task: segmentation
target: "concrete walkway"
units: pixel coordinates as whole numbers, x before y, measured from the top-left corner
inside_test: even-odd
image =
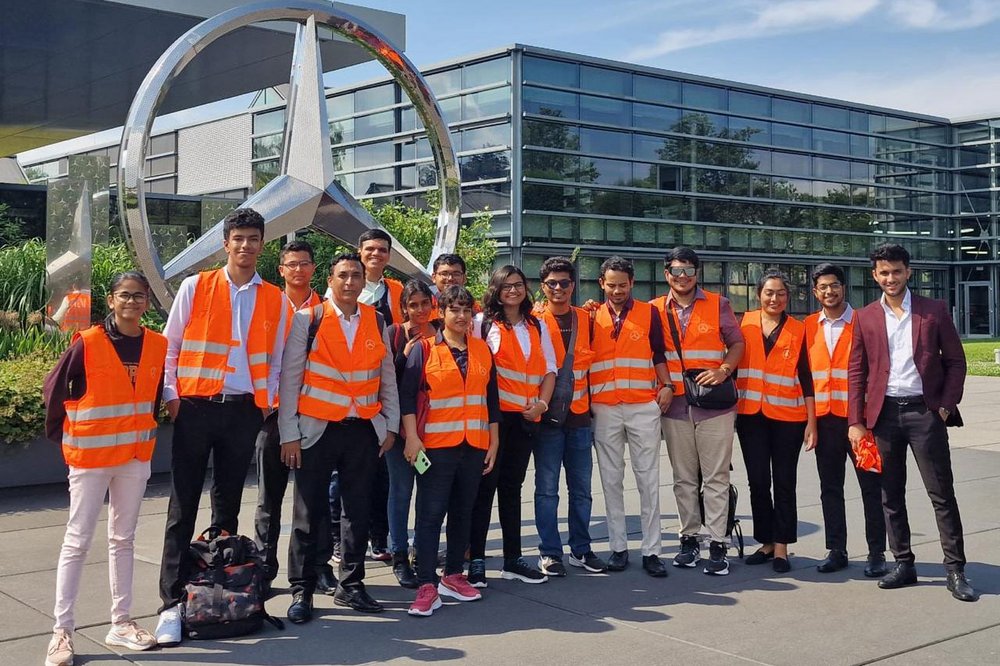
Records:
[[[492,558],[489,586],[481,603],[448,603],[431,618],[410,618],[405,612],[413,593],[397,586],[387,566],[369,563],[369,591],[387,604],[387,613],[369,617],[334,606],[330,597],[317,596],[317,616],[312,623],[280,632],[270,628],[245,639],[216,642],[189,641],[176,648],[123,654],[104,646],[109,604],[106,548],[98,536],[90,556],[77,609],[77,664],[189,664],[304,665],[471,660],[478,664],[665,664],[669,663],[856,664],[999,664],[1000,658],[1000,410],[996,405],[1000,379],[969,378],[962,410],[967,427],[951,431],[956,488],[965,526],[969,576],[982,598],[976,603],[955,602],[947,592],[932,510],[911,460],[909,509],[921,585],[885,592],[861,575],[865,547],[858,485],[848,476],[847,492],[852,566],[843,572],[821,576],[814,567],[825,554],[817,476],[812,453],[802,454],[799,473],[799,542],[793,546],[791,573],[777,576],[769,567],[747,567],[734,557],[729,577],[707,577],[697,569],[671,569],[668,579],[650,579],[638,564],[638,498],[630,473],[626,478],[633,565],[621,574],[584,575],[571,568],[569,577],[533,586],[498,579],[499,558]],[[52,625],[54,574],[68,503],[65,488],[52,486],[0,493],[0,665],[42,664]],[[151,630],[155,625],[157,579],[169,480],[161,477],[151,481],[138,527],[134,615]],[[677,547],[676,516],[665,449],[661,460],[664,553],[671,558]],[[607,551],[603,498],[595,469],[593,534],[599,555]],[[531,473],[524,494],[525,551],[535,556]],[[741,457],[736,452],[734,480],[741,490],[740,511],[748,536],[751,531],[748,496]],[[251,478],[244,497],[243,530],[250,533],[256,490]],[[290,597],[282,593],[267,604],[272,613],[282,618]],[[495,556],[500,546],[497,523],[489,544]]]

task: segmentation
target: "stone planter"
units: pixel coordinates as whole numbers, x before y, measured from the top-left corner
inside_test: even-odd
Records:
[[[27,443],[18,445],[0,445],[0,488],[7,488],[66,482],[68,471],[59,446],[43,437]],[[170,472],[172,434],[173,424],[165,424],[158,427],[157,442],[151,464],[153,473]]]

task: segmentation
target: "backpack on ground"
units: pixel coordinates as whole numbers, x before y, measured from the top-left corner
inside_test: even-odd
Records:
[[[185,633],[192,639],[213,639],[230,638],[254,633],[260,630],[265,620],[280,629],[284,628],[281,621],[268,615],[264,607],[264,561],[254,542],[246,537],[230,535],[224,531],[214,527],[205,531],[190,545],[189,552],[192,564],[181,605]]]
[[[730,545],[737,547],[739,559],[743,559],[744,555],[744,539],[740,520],[737,516],[738,494],[737,488],[733,484],[729,484],[729,498],[727,516],[726,535],[730,540]],[[699,507],[703,525],[705,520],[704,499],[704,492],[701,475],[699,472]]]

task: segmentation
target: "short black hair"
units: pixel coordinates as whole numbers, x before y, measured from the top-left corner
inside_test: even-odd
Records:
[[[539,270],[540,279],[544,281],[551,273],[568,273],[574,282],[576,279],[576,269],[574,264],[568,257],[562,256],[555,256],[547,259],[543,262]]]
[[[910,255],[906,248],[899,244],[885,243],[875,248],[870,255],[871,265],[874,270],[877,261],[898,262],[902,262],[904,266],[909,267],[910,259]]]
[[[357,246],[359,250],[366,241],[379,240],[386,242],[390,251],[392,246],[392,238],[388,233],[380,229],[371,229],[359,235]]]
[[[251,208],[237,208],[229,213],[224,219],[223,226],[224,239],[228,240],[230,233],[233,229],[244,228],[248,228],[257,229],[260,233],[263,240],[265,225],[264,219],[258,212]]]
[[[690,264],[695,268],[700,268],[700,258],[692,248],[684,246],[680,246],[674,248],[667,252],[664,258],[664,268],[668,269],[674,260]]]
[[[600,277],[603,279],[608,271],[626,272],[630,279],[634,279],[634,267],[631,261],[616,255],[607,259],[601,264],[600,271]]]
[[[815,287],[819,278],[825,275],[834,275],[842,285],[846,285],[846,276],[845,272],[841,267],[831,263],[821,263],[815,267],[811,274],[812,285]]]
[[[440,266],[451,265],[459,265],[464,273],[468,272],[464,259],[457,254],[451,253],[442,253],[433,261],[432,270],[435,273]]]
[[[756,292],[759,299],[766,282],[772,279],[776,279],[781,280],[785,289],[790,293],[789,280],[788,276],[783,272],[774,268],[766,270],[758,279],[756,285]]]
[[[438,297],[438,304],[439,312],[443,315],[444,310],[453,305],[464,307],[474,308],[475,299],[469,290],[462,286],[458,285],[450,285],[441,292]]]
[[[362,273],[365,269],[360,256],[357,252],[343,252],[334,256],[331,260],[329,266],[331,274],[336,265],[343,261],[350,261],[357,262],[362,268]]]
[[[287,254],[293,252],[307,252],[311,261],[315,262],[314,250],[311,244],[303,240],[294,240],[285,244],[282,248],[279,254],[279,263],[283,262]]]

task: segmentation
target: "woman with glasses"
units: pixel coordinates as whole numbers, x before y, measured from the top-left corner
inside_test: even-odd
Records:
[[[754,537],[762,546],[745,560],[747,565],[759,565],[771,560],[775,573],[789,572],[788,545],[797,541],[796,472],[800,452],[804,442],[806,450],[812,450],[816,443],[816,422],[814,393],[805,340],[804,324],[788,315],[786,311],[790,291],[787,277],[779,271],[769,270],[756,282],[760,309],[745,314],[741,324],[746,350],[737,372],[737,385],[740,397],[737,407],[736,431],[739,437],[750,488]]]
[[[134,536],[142,498],[150,472],[150,461],[154,447],[167,346],[166,338],[139,323],[148,306],[150,284],[142,274],[128,271],[113,278],[107,299],[110,314],[103,323],[79,332],[44,382],[47,438],[60,443],[69,471],[70,510],[56,575],[55,625],[46,660],[47,666],[73,664],[74,608],[86,559],[104,501],[108,495],[108,554],[112,602],[111,627],[104,641],[109,645],[144,651],[156,645],[155,637],[131,619]]]
[[[532,314],[532,303],[525,274],[516,266],[506,265],[493,272],[483,302],[483,312],[475,317],[473,334],[484,339],[492,352],[497,370],[501,415],[499,430],[500,443],[498,456],[492,472],[483,478],[473,511],[470,553],[469,583],[476,587],[486,587],[485,564],[485,547],[492,516],[494,495],[498,495],[498,506],[503,539],[503,557],[502,578],[530,583],[545,583],[548,577],[522,558],[521,535],[521,492],[542,414],[546,411],[554,388],[556,369],[555,355],[547,325]]]

